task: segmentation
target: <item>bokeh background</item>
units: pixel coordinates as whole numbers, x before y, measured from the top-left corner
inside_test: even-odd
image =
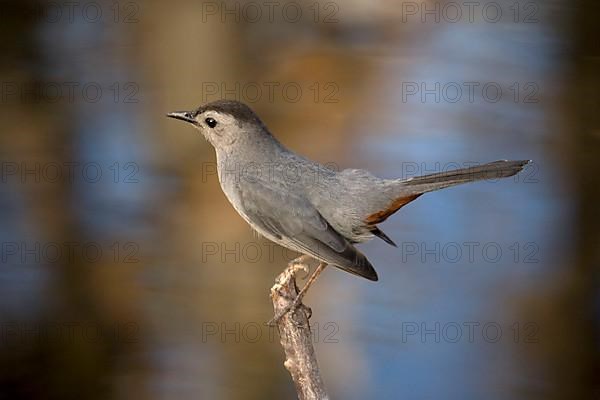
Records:
[[[400,246],[396,249],[377,239],[361,246],[379,272],[380,282],[372,283],[333,269],[327,270],[308,295],[319,362],[330,394],[337,399],[599,399],[599,356],[598,352],[600,232],[598,228],[600,107],[598,2],[589,0],[507,1],[482,2],[406,1],[261,2],[141,1],[1,1],[1,30],[0,229],[0,399],[256,399],[296,397],[275,332],[262,324],[273,315],[268,291],[276,275],[294,255],[255,236],[224,198],[216,178],[213,151],[199,134],[182,123],[165,118],[165,112],[191,108],[221,97],[249,102],[283,144],[332,168],[363,167],[382,177],[406,177],[499,159],[534,159],[534,163],[516,178],[469,185],[429,194],[402,209],[381,226]]]

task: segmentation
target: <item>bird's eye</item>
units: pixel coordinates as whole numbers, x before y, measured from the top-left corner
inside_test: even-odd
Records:
[[[214,119],[209,117],[205,119],[206,124],[211,128],[213,128],[217,125],[217,121]]]

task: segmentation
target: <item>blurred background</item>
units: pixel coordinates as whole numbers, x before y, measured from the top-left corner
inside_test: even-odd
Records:
[[[20,1],[1,1],[0,258],[0,399],[256,399],[296,397],[275,332],[262,324],[273,315],[268,293],[274,278],[295,255],[256,237],[224,198],[216,177],[213,149],[195,130],[164,115],[224,97],[248,102],[285,146],[333,168],[365,168],[382,177],[407,177],[502,159],[531,159],[535,161],[516,178],[478,183],[429,194],[402,209],[381,226],[398,245],[396,249],[377,239],[360,247],[378,269],[380,282],[374,283],[328,268],[304,301],[313,308],[312,325],[322,374],[333,399],[600,399],[598,330],[600,318],[599,277],[600,254],[598,157],[600,153],[598,3],[590,0],[448,2],[444,1],[218,2],[184,1]]]

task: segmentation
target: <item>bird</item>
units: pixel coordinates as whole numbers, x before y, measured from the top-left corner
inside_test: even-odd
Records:
[[[513,176],[522,170],[531,160],[501,160],[475,166],[403,179],[382,179],[363,169],[345,169],[337,171],[302,156],[285,147],[270,131],[265,124],[249,106],[239,101],[217,100],[200,106],[190,111],[169,112],[166,116],[192,124],[215,149],[217,164],[217,173],[222,190],[236,211],[254,230],[269,240],[301,254],[293,263],[299,263],[310,258],[316,259],[319,263],[291,306],[273,320],[278,320],[286,312],[297,307],[311,285],[328,264],[371,281],[378,281],[378,275],[368,258],[354,246],[377,237],[392,246],[397,244],[378,226],[404,206],[429,192],[465,183]]]

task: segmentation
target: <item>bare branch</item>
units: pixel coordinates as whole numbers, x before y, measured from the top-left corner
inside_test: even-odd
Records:
[[[292,312],[288,312],[277,321],[281,344],[284,350],[286,358],[284,365],[289,372],[294,382],[300,400],[316,400],[329,399],[320,374],[312,341],[312,337],[309,323],[310,309],[301,303],[299,307]],[[278,315],[292,304],[298,293],[296,282],[296,271],[301,270],[307,270],[307,266],[292,264],[281,273],[276,279],[275,284],[271,289],[271,296],[273,303],[275,315]]]

